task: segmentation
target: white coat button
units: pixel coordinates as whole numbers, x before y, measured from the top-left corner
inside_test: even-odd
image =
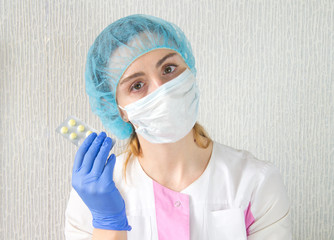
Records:
[[[181,204],[181,202],[180,201],[176,201],[174,204],[175,207],[179,207]]]

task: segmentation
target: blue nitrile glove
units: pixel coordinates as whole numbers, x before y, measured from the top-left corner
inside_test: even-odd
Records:
[[[96,228],[112,230],[126,230],[130,232],[131,228],[128,224],[125,208],[125,203],[113,180],[113,172],[116,159],[114,154],[111,155],[108,160],[106,166],[105,164],[112,146],[112,140],[110,137],[106,137],[106,133],[102,132],[98,135],[95,133],[90,134],[81,145],[76,154],[72,174],[72,185],[81,198],[90,210],[93,218],[93,226]]]

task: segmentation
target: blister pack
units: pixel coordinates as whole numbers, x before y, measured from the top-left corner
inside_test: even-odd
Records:
[[[56,132],[57,132],[65,138],[74,144],[78,146],[82,143],[87,136],[93,132],[95,132],[98,134],[97,130],[89,126],[81,120],[74,116],[70,116],[56,128]],[[112,141],[112,145],[116,144],[115,143],[115,139],[113,137]]]

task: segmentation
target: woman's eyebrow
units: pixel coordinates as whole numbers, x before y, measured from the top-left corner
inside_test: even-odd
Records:
[[[126,79],[121,80],[119,84],[122,85],[127,82],[131,80],[133,78],[134,78],[145,75],[145,73],[143,72],[139,72],[135,73],[131,75],[130,76],[125,78]],[[165,60],[177,54],[178,53],[170,53],[168,54],[158,61],[156,65],[156,68],[160,67]]]
[[[134,78],[145,75],[145,73],[143,72],[138,72],[134,74],[133,74],[128,77],[124,78],[126,79],[120,80],[122,81],[118,84],[122,85],[127,82],[131,80],[133,78]]]
[[[160,67],[161,65],[166,59],[171,57],[177,54],[178,53],[170,53],[168,54],[158,61],[156,65],[156,68]]]

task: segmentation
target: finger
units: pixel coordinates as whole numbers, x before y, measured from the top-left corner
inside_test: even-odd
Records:
[[[94,132],[88,136],[84,141],[76,153],[72,172],[76,171],[79,171],[81,167],[84,157],[87,151],[96,137],[98,135]]]
[[[95,139],[89,148],[84,157],[84,158],[81,169],[82,169],[83,173],[87,173],[90,172],[91,168],[92,168],[93,164],[103,142],[106,137],[106,133],[105,132],[101,132]]]
[[[113,180],[113,173],[116,160],[116,158],[114,154],[111,154],[108,160],[106,165],[105,166],[101,175],[101,179],[105,179],[108,178],[109,180]]]
[[[106,137],[103,143],[97,156],[96,157],[92,167],[91,172],[92,174],[92,172],[100,176],[106,163],[106,161],[108,158],[109,153],[112,147],[112,140],[110,137]]]

